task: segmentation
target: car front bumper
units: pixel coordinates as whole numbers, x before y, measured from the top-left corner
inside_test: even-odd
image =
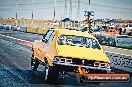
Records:
[[[81,67],[79,68],[85,68],[86,70],[90,69],[100,71],[108,71],[108,72],[112,70],[109,68],[93,67],[91,66],[80,65],[68,63],[57,62],[53,62],[54,65],[58,66],[62,66],[62,68],[65,67],[68,67],[72,69],[77,68]],[[68,69],[69,68],[67,68],[67,69]]]

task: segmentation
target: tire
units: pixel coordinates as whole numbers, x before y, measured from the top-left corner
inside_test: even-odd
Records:
[[[32,53],[31,62],[31,69],[34,71],[36,71],[39,65],[39,60],[38,62],[37,57],[36,59]]]
[[[44,69],[45,67],[44,72],[44,77],[45,81],[48,79],[49,71],[50,68],[48,63],[47,60],[44,66],[45,66]]]
[[[107,71],[98,70],[98,71],[90,69],[89,72],[89,74],[107,74]]]
[[[83,84],[85,83],[85,79],[84,76],[82,76],[78,74],[77,77],[77,82]]]
[[[45,82],[52,83],[56,82],[57,79],[59,75],[59,73],[58,69],[54,66],[50,66],[48,63],[48,61],[46,61],[44,67],[45,65],[44,74],[44,78]]]

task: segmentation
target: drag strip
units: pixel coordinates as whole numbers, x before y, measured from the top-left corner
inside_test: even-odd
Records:
[[[28,86],[28,87],[36,85],[36,86],[40,85],[45,86],[55,85],[53,84],[45,84],[42,71],[43,70],[42,68],[44,67],[40,66],[38,70],[39,71],[33,71],[32,72],[31,67],[30,65],[31,61],[30,59],[32,54],[31,49],[30,47],[22,45],[23,44],[19,44],[19,42],[14,39],[13,40],[9,38],[5,37],[1,37],[0,40],[0,87],[9,87],[7,86],[15,87],[19,87]],[[73,78],[72,80],[74,80]],[[69,82],[68,84],[70,84]],[[57,85],[57,82],[56,83]],[[76,83],[77,85],[77,82]]]
[[[40,65],[37,71],[32,71],[31,68],[30,63],[31,65],[31,56],[32,54],[31,47],[27,46],[23,44],[22,45],[23,41],[18,40],[2,36],[0,36],[0,87],[27,87],[48,86],[85,86],[89,87],[93,86],[93,87],[97,85],[95,84],[79,84],[74,76],[67,76],[64,78],[60,78],[62,77],[58,78],[62,80],[59,80],[54,83],[48,83],[48,84],[44,82],[43,73],[43,69],[44,67]]]
[[[1,35],[0,33],[0,36],[12,39],[20,42],[20,43],[30,47],[32,47],[32,44],[33,42],[28,41],[20,39],[19,39],[12,37],[4,35]]]
[[[103,48],[107,54],[107,55],[112,62],[111,63],[112,67],[115,67],[117,69],[123,70],[124,73],[124,70],[128,72],[132,72],[131,66],[132,62],[132,51],[127,49],[117,48],[115,47],[103,46]],[[13,31],[6,31],[8,32],[2,31],[3,34],[0,34],[0,36],[6,38],[14,40],[25,46],[32,47],[32,42],[33,44],[32,40],[35,38],[37,40],[38,40],[42,39],[42,35],[33,34],[29,33],[28,34],[26,33],[15,31],[13,34]],[[6,36],[9,35],[11,36]],[[18,36],[19,38],[16,37]],[[121,70],[120,72],[122,72]],[[29,36],[26,36],[27,35]]]
[[[56,83],[50,83],[46,84],[44,81],[43,74],[43,68],[45,67],[39,66],[39,67],[37,71],[32,71],[31,68],[30,64],[31,62],[31,57],[32,53],[30,45],[31,45],[35,38],[36,39],[41,39],[42,35],[32,34],[29,33],[27,34],[15,31],[15,33],[11,31],[0,31],[1,35],[0,36],[0,87],[27,87],[50,86],[57,86],[62,87],[77,86],[83,87],[81,86],[90,87],[118,87],[116,86],[125,87],[132,86],[132,80],[127,83],[102,83],[98,84],[98,85],[94,83],[90,84],[81,84],[77,83],[76,78],[73,77],[75,76],[69,75],[65,76],[65,78],[61,78],[60,76],[60,80],[56,81]]]
[[[1,30],[0,35],[1,36],[2,36],[13,39],[24,42],[26,42],[27,45],[28,42],[31,43],[35,40],[41,40],[43,36],[41,35],[35,34],[27,33],[16,31],[5,30]],[[108,52],[115,53],[128,56],[132,56],[132,50],[124,49],[115,47],[105,46],[104,45],[102,46],[104,50]]]

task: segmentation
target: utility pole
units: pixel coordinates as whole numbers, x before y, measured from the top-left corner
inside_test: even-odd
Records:
[[[70,0],[70,5],[69,14],[69,18],[73,17],[72,16],[72,0]]]
[[[84,11],[85,14],[83,15],[86,17],[86,21],[88,24],[88,29],[90,33],[92,31],[91,24],[93,22],[90,18],[91,16],[95,16],[93,14],[95,13],[92,11],[90,11],[90,5],[91,1],[89,0],[89,11]]]
[[[64,13],[63,19],[66,18],[67,14],[67,0],[65,0],[65,4]]]
[[[18,26],[18,0],[17,0],[16,7],[17,7],[16,10],[16,23],[15,21],[16,24],[14,25]]]
[[[34,0],[32,0],[32,8],[33,6],[32,13],[32,26],[34,22],[33,23],[34,15]]]
[[[77,12],[76,19],[79,18],[81,17],[79,17],[80,15],[80,0],[78,0],[78,5]]]
[[[56,10],[56,0],[54,2],[54,13],[53,22],[55,22]]]

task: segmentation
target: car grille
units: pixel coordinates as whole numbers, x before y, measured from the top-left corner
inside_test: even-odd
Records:
[[[72,64],[82,65],[89,66],[94,66],[94,62],[96,61],[92,60],[89,60],[83,59],[73,58],[72,60]]]
[[[72,59],[72,61],[71,64],[75,64],[75,65],[84,65],[84,66],[91,66],[91,67],[96,67],[96,66],[94,66],[94,64],[95,62],[106,63],[102,61],[96,61],[96,60],[86,60],[87,59],[71,58],[71,57],[60,57],[61,60],[61,63],[63,59]],[[64,62],[63,62],[64,63]],[[98,67],[98,66],[97,66]]]

